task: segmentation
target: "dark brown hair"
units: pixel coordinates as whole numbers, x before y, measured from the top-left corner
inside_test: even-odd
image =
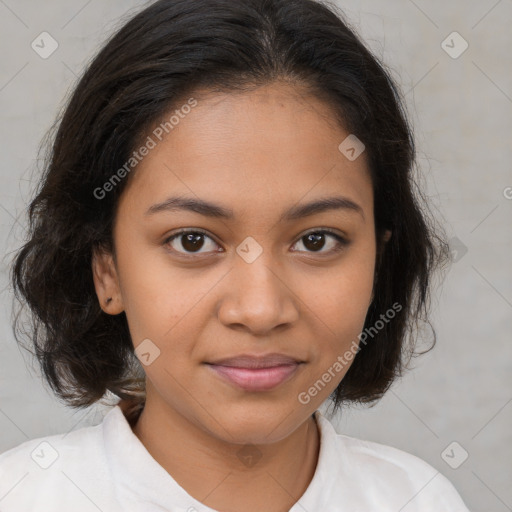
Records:
[[[444,261],[448,249],[415,182],[415,149],[413,136],[400,93],[383,63],[366,48],[337,7],[311,0],[158,0],[132,18],[106,43],[77,84],[52,136],[43,173],[29,211],[29,234],[26,242],[16,255],[11,276],[17,300],[29,306],[31,323],[28,333],[19,328],[19,311],[13,323],[17,342],[26,334],[50,386],[56,394],[72,407],[86,407],[101,399],[107,391],[124,400],[122,405],[134,413],[144,407],[144,373],[135,355],[124,312],[111,317],[100,309],[93,282],[91,266],[92,251],[101,248],[113,252],[112,225],[125,179],[101,199],[94,194],[129,158],[142,134],[183,99],[198,89],[222,92],[243,91],[279,80],[302,86],[328,104],[343,127],[365,144],[374,191],[375,222],[379,248],[373,300],[367,314],[365,328],[372,327],[395,302],[403,308],[358,352],[348,372],[331,397],[336,408],[343,403],[371,403],[379,399],[415,355],[416,338],[408,335],[420,319],[427,319],[432,270]],[[380,242],[386,229],[392,230],[392,238],[384,247]]]

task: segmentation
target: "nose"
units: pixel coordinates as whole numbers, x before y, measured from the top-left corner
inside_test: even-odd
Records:
[[[294,324],[299,317],[299,300],[287,273],[269,257],[264,252],[255,261],[248,263],[243,258],[236,256],[233,266],[224,283],[224,289],[217,312],[219,320],[229,328],[248,331],[255,336],[266,336],[272,331]]]

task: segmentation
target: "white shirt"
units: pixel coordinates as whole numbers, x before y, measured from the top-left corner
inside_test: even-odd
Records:
[[[119,406],[115,406],[105,416],[99,425],[81,428],[64,435],[53,435],[24,442],[0,455],[0,511],[6,512],[216,512],[190,496],[150,454],[134,433]],[[314,415],[320,430],[320,448],[318,462],[312,481],[298,502],[291,508],[291,512],[469,512],[458,493],[448,479],[423,460],[395,448],[338,434],[328,419],[317,410]]]

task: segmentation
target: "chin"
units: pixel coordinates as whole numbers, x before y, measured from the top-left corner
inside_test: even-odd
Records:
[[[259,405],[228,408],[221,415],[220,411],[216,416],[218,423],[209,421],[217,436],[226,442],[243,445],[247,444],[262,445],[275,443],[285,438],[295,431],[310,416],[306,411],[299,415],[300,411],[296,404],[294,412],[292,403],[287,405],[278,403],[271,405],[263,403]]]

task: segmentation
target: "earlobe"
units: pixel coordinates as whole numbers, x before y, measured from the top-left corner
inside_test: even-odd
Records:
[[[384,242],[388,242],[390,239],[392,235],[392,231],[390,230],[386,230],[383,235],[382,240]]]
[[[92,271],[94,284],[100,307],[106,314],[116,315],[124,311],[117,273],[112,254],[106,251],[94,249],[92,259]]]

